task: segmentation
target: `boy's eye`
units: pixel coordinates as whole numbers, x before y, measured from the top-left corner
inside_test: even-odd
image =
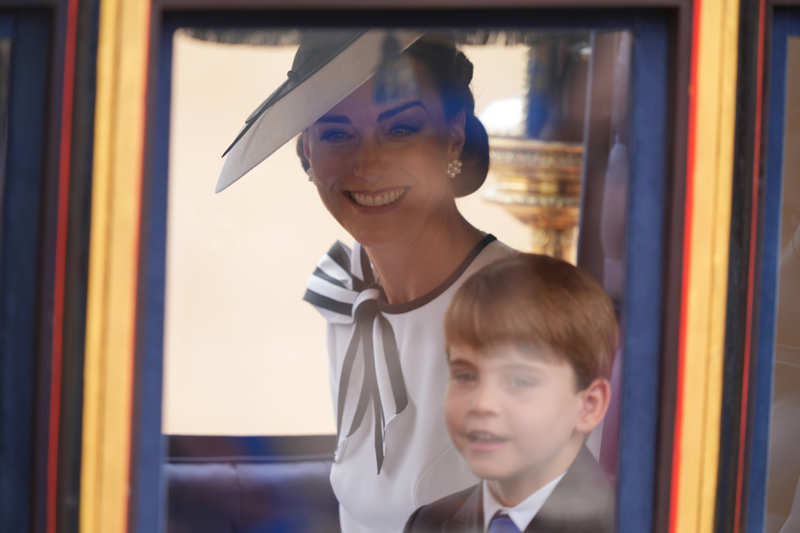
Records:
[[[509,385],[514,388],[525,388],[534,386],[537,382],[535,380],[529,377],[525,376],[509,376],[508,381]]]
[[[352,134],[344,130],[338,129],[329,129],[323,131],[320,135],[320,140],[325,142],[334,143],[341,143],[349,141],[353,136]]]
[[[474,372],[472,372],[461,370],[453,370],[450,375],[452,381],[463,384],[470,383],[476,380],[476,376]]]

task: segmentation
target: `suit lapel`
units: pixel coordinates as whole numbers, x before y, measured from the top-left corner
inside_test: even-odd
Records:
[[[474,486],[469,495],[461,506],[453,515],[450,519],[443,523],[442,529],[442,533],[483,533],[483,515],[482,492],[482,484],[480,483]]]
[[[564,476],[526,529],[524,533],[559,533],[593,531],[604,531],[604,529],[591,529],[592,525],[602,524],[602,518],[606,511],[607,498],[611,492],[611,507],[613,511],[613,489],[589,450],[584,446]],[[585,528],[590,524],[590,529]]]

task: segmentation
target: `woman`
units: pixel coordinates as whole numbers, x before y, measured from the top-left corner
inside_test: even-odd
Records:
[[[406,519],[417,507],[476,482],[453,447],[445,430],[442,408],[447,373],[442,326],[443,315],[454,291],[474,270],[514,252],[468,223],[456,209],[455,197],[471,193],[481,186],[488,168],[488,142],[486,132],[474,114],[474,101],[469,87],[473,65],[445,39],[388,36],[383,39],[381,57],[374,62],[378,73],[363,83],[354,82],[354,90],[304,128],[298,142],[298,153],[326,208],[357,242],[351,250],[339,242],[323,257],[309,283],[305,299],[315,305],[327,319],[332,391],[339,438],[330,480],[340,504],[340,522],[344,533],[401,531]],[[304,42],[297,56],[308,57],[342,46],[324,38]],[[347,65],[368,55],[374,46],[365,47]],[[297,76],[295,66],[305,61],[296,57],[290,77]]]

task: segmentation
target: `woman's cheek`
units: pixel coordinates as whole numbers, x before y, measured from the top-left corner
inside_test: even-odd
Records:
[[[348,168],[346,162],[342,161],[329,161],[312,162],[316,185],[323,191],[327,192],[331,191],[342,178],[347,176]]]
[[[323,196],[331,192],[336,181],[332,175],[320,172],[319,174],[315,173],[315,177],[314,182],[318,189],[319,193]]]
[[[421,173],[428,177],[437,176],[445,177],[447,164],[446,157],[443,151],[435,149],[430,145],[418,145],[410,147],[401,155],[400,160],[417,169]]]

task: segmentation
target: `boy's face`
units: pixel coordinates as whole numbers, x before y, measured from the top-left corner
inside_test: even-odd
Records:
[[[543,350],[531,349],[524,354],[516,347],[503,345],[477,349],[465,346],[450,346],[449,351],[450,373],[445,403],[446,420],[452,440],[475,474],[483,479],[521,484],[532,492],[562,473],[568,468],[583,443],[584,437],[599,421],[585,415],[594,408],[585,391],[577,391],[575,371],[568,363]]]

